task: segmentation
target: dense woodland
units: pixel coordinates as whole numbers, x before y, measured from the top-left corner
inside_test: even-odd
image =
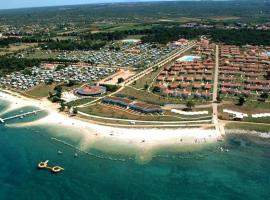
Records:
[[[10,44],[21,43],[35,43],[44,42],[53,41],[49,39],[44,39],[38,36],[31,36],[29,37],[21,37],[23,38],[16,37],[12,37],[4,38],[0,39],[0,48],[4,48],[9,46]]]
[[[93,22],[95,20],[105,20],[121,22],[134,20],[132,21],[142,22],[143,19],[161,19],[167,16],[171,18],[178,18],[182,17],[206,19],[217,17],[225,17],[230,16],[239,17],[244,21],[269,21],[270,9],[270,5],[269,1],[255,0],[237,0],[233,1],[190,1],[160,2],[121,3],[107,4],[97,4],[70,6],[50,7],[30,9],[0,10],[0,23],[16,24],[20,25],[25,23],[30,24],[35,24],[39,23],[43,25],[54,23],[53,24],[66,22],[70,22],[78,24],[85,24]]]
[[[155,43],[166,44],[169,42],[174,41],[180,38],[193,39],[197,39],[201,36],[204,35],[211,39],[215,42],[227,44],[243,45],[247,44],[262,45],[270,45],[270,31],[265,31],[246,29],[233,30],[223,29],[218,29],[210,28],[212,29],[198,28],[182,28],[178,26],[171,27],[163,26],[157,26],[150,29],[138,30],[130,30],[111,32],[106,32],[91,34],[75,35],[80,37],[80,40],[71,40],[51,41],[42,45],[43,49],[49,49],[56,50],[54,49],[67,50],[96,50],[104,46],[109,42],[123,39],[130,35],[144,35],[142,38],[142,42],[149,43]]]
[[[3,75],[16,71],[24,70],[27,68],[40,65],[40,60],[34,59],[22,59],[14,57],[0,57],[0,76]]]
[[[220,29],[205,29],[203,28],[199,29],[174,27],[170,28],[164,27],[157,27],[152,29],[152,33],[148,34],[148,35],[143,37],[142,40],[144,42],[155,42],[165,44],[170,41],[173,41],[181,37],[188,39],[193,39],[198,38],[202,35],[208,36],[210,38],[215,42],[218,42],[228,44],[243,45],[247,44],[262,45],[270,45],[270,31],[265,31],[245,29],[234,30]]]

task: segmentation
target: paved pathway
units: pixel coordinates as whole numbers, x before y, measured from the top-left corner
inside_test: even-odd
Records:
[[[216,45],[215,54],[215,71],[214,76],[213,93],[212,106],[213,112],[212,121],[215,126],[217,131],[219,131],[221,135],[225,135],[224,123],[219,122],[218,117],[218,104],[216,102],[218,94],[218,84],[219,66],[219,47],[220,46]]]

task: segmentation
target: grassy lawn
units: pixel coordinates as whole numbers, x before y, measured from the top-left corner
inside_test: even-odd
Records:
[[[146,84],[150,85],[155,77],[165,68],[163,67],[159,68],[159,69],[148,74],[139,79],[131,85],[133,86],[131,87],[134,87],[138,89],[140,89],[144,88],[145,84]]]
[[[33,88],[32,89],[25,92],[26,94],[34,97],[47,97],[49,94],[49,92],[52,92],[55,87],[55,85],[54,84],[50,85],[42,84],[40,85],[39,85]]]
[[[245,117],[243,121],[247,122],[266,123],[270,123],[270,117],[254,118],[251,117],[251,114],[268,113],[270,113],[270,102],[264,102],[252,101],[248,101],[250,102],[246,102],[243,106],[238,106],[233,103],[228,103],[230,102],[225,103],[218,108],[219,112],[219,117],[226,120],[230,120],[229,114],[223,112],[223,109],[227,109],[239,112],[245,113],[249,115],[249,117]]]
[[[119,31],[132,30],[134,29],[139,30],[150,29],[154,26],[152,25],[137,24],[133,23],[129,23],[125,24],[121,24],[120,26],[116,26],[105,30],[110,31]]]
[[[133,88],[129,87],[126,87],[126,88],[117,94],[122,95],[124,95],[128,97],[134,97],[138,100],[154,104],[158,104],[162,105],[167,104],[184,104],[188,101],[182,99],[170,97],[165,97],[151,93],[150,91],[150,93],[144,90],[137,90]],[[199,100],[193,100],[195,104],[195,106],[197,105],[209,103],[209,102],[201,100],[197,99]]]
[[[165,111],[164,115],[173,115],[171,116],[149,115],[146,116],[142,115],[136,115],[129,113],[129,111],[122,110],[115,108],[114,107],[105,105],[98,104],[96,105],[80,108],[79,109],[78,107],[79,111],[89,114],[98,116],[114,118],[125,119],[135,120],[152,121],[184,121],[193,120],[194,116],[187,116],[175,114],[167,111]],[[203,119],[210,119],[211,117],[205,115],[203,116],[196,116],[194,117],[203,117]],[[186,119],[181,119],[181,118],[185,118]]]
[[[77,106],[88,103],[93,102],[91,101],[95,100],[95,98],[89,97],[85,98],[84,98],[69,102],[66,104],[73,106]]]
[[[262,132],[269,132],[270,130],[270,124],[268,125],[263,124],[259,125],[255,124],[251,124],[235,122],[231,122],[233,123],[228,123],[225,128],[228,129],[237,129],[248,130],[252,130]]]
[[[30,48],[31,48],[37,45],[37,43],[23,43],[19,44],[16,45],[14,44],[8,46],[10,47],[6,48],[0,48],[0,55],[3,55],[17,52],[23,50]]]
[[[52,52],[40,50],[34,52],[33,53],[25,54],[25,58],[34,59],[56,59],[59,54],[58,52]]]
[[[128,34],[127,39],[140,39],[144,36],[146,35],[129,35]]]
[[[225,103],[218,108],[221,110],[225,108],[237,111],[246,113],[251,114],[266,112],[270,112],[270,102],[265,102],[253,101],[249,101],[245,103],[241,106],[236,105],[237,101],[233,102],[235,103],[227,102],[223,102]]]

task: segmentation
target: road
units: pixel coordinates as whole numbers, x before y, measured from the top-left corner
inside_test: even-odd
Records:
[[[215,56],[215,69],[214,78],[213,93],[213,102],[215,102],[217,98],[218,90],[218,82],[219,66],[219,47],[220,46],[216,45]]]
[[[147,74],[151,73],[157,66],[159,68],[170,62],[181,55],[182,54],[192,48],[197,44],[196,42],[192,42],[186,47],[185,47],[179,51],[177,51],[163,60],[156,64],[137,74],[125,80],[123,83],[119,84],[120,86],[120,87],[117,91],[105,96],[101,97],[98,98],[88,103],[83,104],[78,106],[79,107],[84,107],[92,105],[97,102],[108,96],[112,96],[117,93],[123,90],[125,87],[130,85],[135,81],[141,78]]]
[[[186,47],[185,47],[179,51],[176,51],[176,53],[174,53],[161,61],[158,63],[137,74],[136,75],[125,80],[122,84],[123,85],[130,85],[135,81],[150,73],[157,67],[159,68],[165,65],[178,57],[185,52],[192,48],[197,44],[196,42],[192,42]]]
[[[216,45],[215,54],[215,69],[214,76],[213,91],[213,95],[212,104],[213,114],[212,119],[213,123],[215,126],[217,131],[219,131],[221,135],[225,135],[224,123],[219,122],[218,117],[218,105],[216,101],[217,100],[218,92],[218,84],[219,66],[219,47],[220,46]]]

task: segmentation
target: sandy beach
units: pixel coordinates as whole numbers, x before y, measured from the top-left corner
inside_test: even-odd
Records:
[[[140,148],[147,149],[154,149],[162,146],[196,144],[209,143],[216,142],[221,137],[219,132],[214,129],[192,128],[122,128],[106,126],[84,121],[74,118],[72,118],[58,111],[58,105],[50,103],[48,100],[33,100],[13,93],[9,93],[0,92],[0,99],[2,99],[10,102],[10,105],[5,112],[25,106],[33,106],[38,107],[41,109],[45,109],[48,114],[47,116],[39,120],[27,123],[19,123],[6,126],[15,126],[19,127],[26,126],[24,127],[31,126],[43,125],[49,124],[68,128],[70,130],[74,130],[74,135],[79,133],[83,139],[81,143],[81,148],[88,148],[95,143],[103,141],[109,141],[113,143],[119,143],[125,145],[133,145]]]

